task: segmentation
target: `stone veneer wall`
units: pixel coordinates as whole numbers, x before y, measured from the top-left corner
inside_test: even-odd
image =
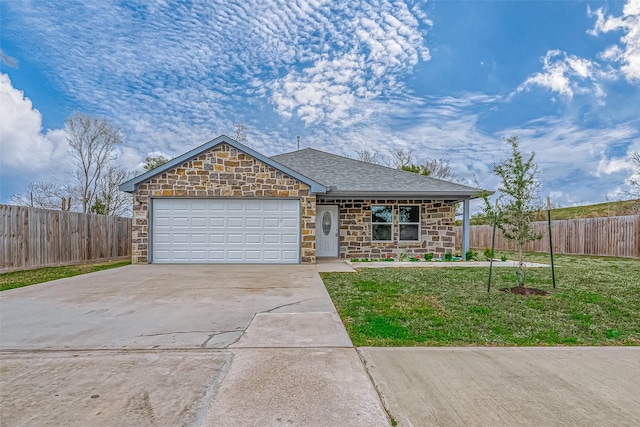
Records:
[[[315,264],[315,195],[311,195],[309,186],[287,175],[241,151],[227,144],[220,144],[209,151],[140,185],[137,193],[133,209],[132,242],[132,263],[149,263],[149,202],[151,197],[181,197],[196,198],[200,197],[217,198],[225,197],[230,198],[299,198],[301,202],[301,262],[307,264]],[[309,201],[312,208],[306,208]]]
[[[446,253],[453,253],[455,249],[455,206],[447,204],[443,201],[421,200],[343,200],[322,199],[318,201],[318,205],[338,205],[340,221],[340,258],[382,258],[390,254],[397,259],[401,253],[416,254],[433,253],[440,256]],[[394,211],[393,242],[371,242],[371,205],[394,205]],[[398,242],[398,205],[420,205],[421,231],[421,241],[411,242]]]

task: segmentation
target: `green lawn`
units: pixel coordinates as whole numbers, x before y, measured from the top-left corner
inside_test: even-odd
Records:
[[[0,291],[17,288],[30,285],[49,281],[93,272],[108,269],[120,267],[131,264],[131,260],[120,260],[107,262],[57,267],[50,267],[12,272],[0,274]]]
[[[497,291],[516,284],[515,268],[494,268],[492,291],[487,293],[488,268],[408,268],[364,269],[357,273],[323,273],[322,277],[354,344],[358,346],[514,346],[569,345],[640,345],[640,261],[627,259],[566,256],[556,256],[557,289],[552,288],[550,268],[527,269],[527,285],[551,292],[547,297],[525,297]],[[526,260],[548,263],[548,256],[531,254]]]

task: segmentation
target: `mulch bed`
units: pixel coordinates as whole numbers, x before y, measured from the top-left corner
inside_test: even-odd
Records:
[[[519,295],[527,296],[531,296],[535,295],[540,296],[546,296],[550,294],[543,290],[538,289],[534,288],[523,287],[517,286],[518,287],[504,288],[500,289],[501,292],[508,292]]]

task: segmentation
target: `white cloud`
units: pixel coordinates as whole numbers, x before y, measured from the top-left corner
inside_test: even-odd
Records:
[[[518,87],[517,92],[521,92],[529,89],[533,86],[541,86],[561,95],[571,98],[576,94],[592,94],[599,98],[604,98],[606,94],[600,82],[614,78],[609,71],[603,71],[598,63],[557,50],[549,50],[542,59],[543,65],[543,71],[534,74],[528,78]]]
[[[0,73],[0,118],[1,161],[3,174],[7,171],[35,176],[53,169],[63,171],[71,165],[71,158],[67,150],[66,135],[63,129],[42,131],[42,118],[40,112],[34,108],[30,99],[25,97],[23,92],[14,88],[8,75]]]
[[[594,28],[587,33],[594,35],[621,30],[625,33],[620,40],[620,45],[613,45],[600,54],[600,58],[604,60],[617,62],[621,63],[620,70],[625,77],[630,82],[640,82],[640,0],[628,0],[623,9],[622,15],[617,17],[613,16],[605,16],[604,10],[600,8],[595,11],[588,10],[589,15],[597,18]]]
[[[608,175],[622,171],[633,170],[634,166],[632,162],[627,158],[614,158],[610,159],[602,158],[598,164],[598,167],[595,173],[595,176],[599,177],[603,175]]]

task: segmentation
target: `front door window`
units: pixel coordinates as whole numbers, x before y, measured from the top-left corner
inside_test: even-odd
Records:
[[[322,229],[325,236],[328,236],[331,230],[331,216],[330,212],[326,211],[323,215],[322,222]]]

